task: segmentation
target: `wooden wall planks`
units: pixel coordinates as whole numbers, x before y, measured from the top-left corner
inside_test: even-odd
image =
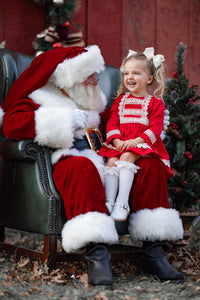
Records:
[[[127,53],[129,49],[143,51],[145,47],[154,46],[157,53],[165,54],[169,77],[172,69],[175,65],[175,54],[177,45],[182,41],[187,47],[185,65],[185,72],[189,79],[191,84],[200,84],[200,61],[199,57],[200,41],[200,0],[180,0],[178,1],[170,0],[92,0],[81,0],[81,8],[77,15],[74,16],[74,21],[82,25],[84,38],[86,45],[99,44],[106,63],[119,67],[122,59]],[[45,26],[45,19],[44,8],[41,7],[32,0],[15,0],[14,6],[12,0],[0,0],[0,43],[5,36],[8,48],[28,54],[33,54],[34,52],[31,44],[36,34],[43,30]],[[3,26],[3,22],[4,16],[6,21],[6,27]],[[6,14],[4,10],[4,4],[6,4]]]

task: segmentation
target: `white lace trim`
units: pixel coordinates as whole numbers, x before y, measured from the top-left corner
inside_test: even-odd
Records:
[[[111,167],[105,166],[104,169],[104,175],[112,175],[118,177],[119,175],[119,171],[117,167]]]
[[[164,164],[168,167],[170,168],[170,161],[169,160],[161,159]]]
[[[122,98],[119,104],[119,113],[120,123],[138,123],[149,126],[148,112],[148,108],[150,101],[152,97],[151,95],[147,95],[144,99],[132,98],[128,98],[130,94],[128,91]],[[125,108],[127,104],[132,105],[137,104],[141,105],[141,109],[129,109]],[[138,116],[139,117],[134,117],[134,116]],[[126,116],[129,115],[128,117]]]
[[[147,129],[144,133],[148,136],[151,141],[151,142],[153,145],[156,141],[156,137],[154,133],[149,129]]]
[[[132,163],[125,161],[116,161],[115,164],[116,164],[118,169],[125,169],[123,168],[130,170],[135,174],[137,173],[137,172],[140,168],[140,167],[136,165],[133,163]]]
[[[121,135],[121,134],[120,130],[115,129],[117,130],[112,130],[108,132],[107,133],[107,139],[114,135],[118,134]]]
[[[138,143],[136,147],[145,149],[149,148],[151,150],[153,149],[146,143],[139,143],[139,145]]]

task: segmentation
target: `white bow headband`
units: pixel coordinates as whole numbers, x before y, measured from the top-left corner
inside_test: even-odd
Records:
[[[144,52],[143,53],[146,57],[146,58],[150,60],[151,58],[153,61],[153,63],[156,69],[157,68],[161,65],[161,63],[165,61],[165,60],[164,56],[160,54],[156,55],[154,55],[154,48],[152,47],[148,47],[150,48],[145,48]],[[138,54],[136,53],[138,52],[131,50],[129,50],[129,52],[126,58],[127,59],[132,55]]]

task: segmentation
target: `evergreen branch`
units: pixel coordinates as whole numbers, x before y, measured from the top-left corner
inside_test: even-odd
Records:
[[[182,42],[177,46],[176,56],[175,54],[176,68],[176,70],[179,76],[180,75],[183,73],[184,69],[184,59],[187,46],[185,44],[184,46]]]

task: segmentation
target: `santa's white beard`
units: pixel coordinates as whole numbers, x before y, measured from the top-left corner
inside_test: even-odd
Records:
[[[74,87],[66,89],[65,90],[69,96],[76,104],[80,109],[96,111],[100,112],[104,110],[106,103],[106,98],[105,96],[98,85],[90,85],[86,86],[82,84],[76,84]]]

